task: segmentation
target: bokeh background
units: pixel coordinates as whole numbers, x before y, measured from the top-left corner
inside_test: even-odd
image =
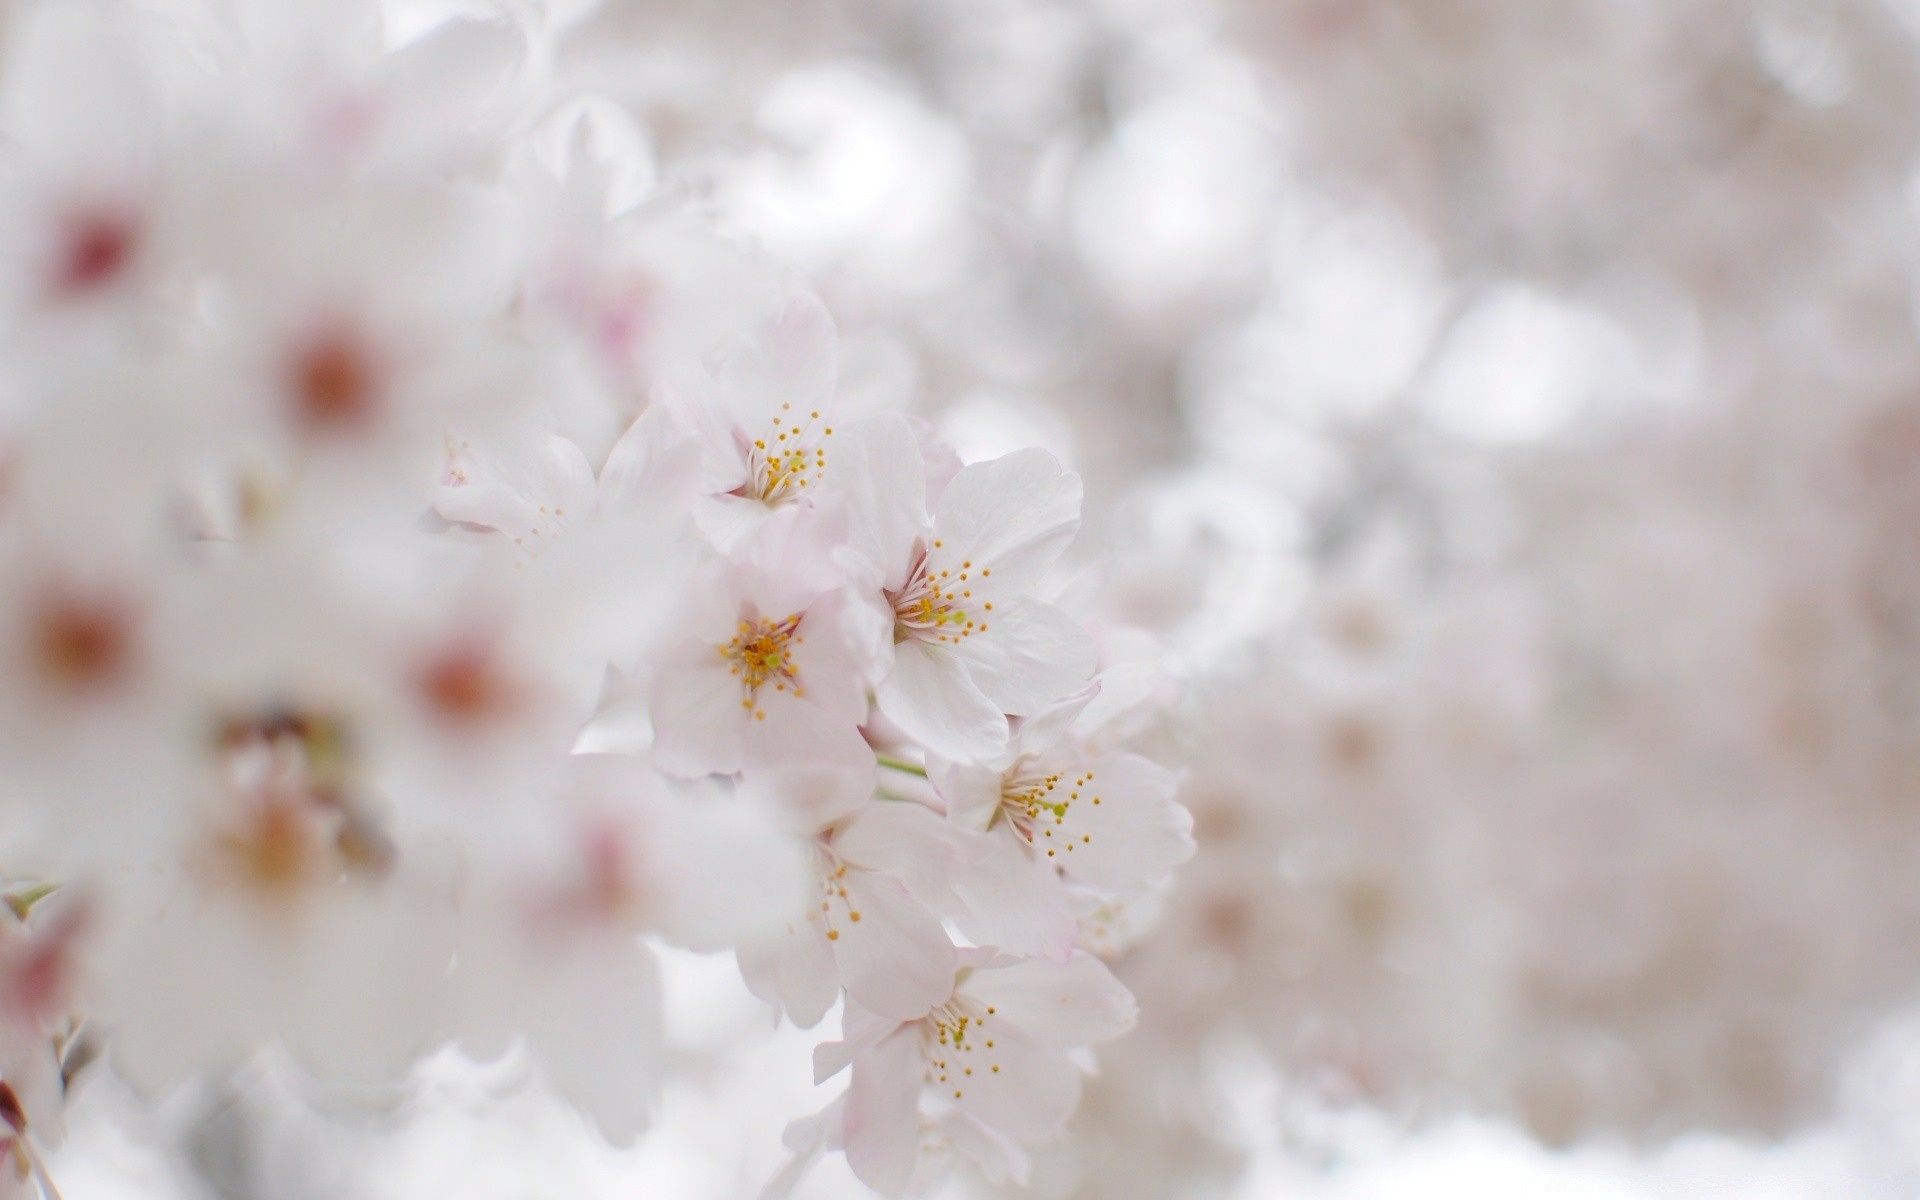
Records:
[[[1184,678],[1184,699],[1151,738],[1184,767],[1201,850],[1154,912],[1116,914],[1117,969],[1142,999],[1142,1029],[1106,1052],[1068,1145],[1039,1160],[1033,1194],[1066,1198],[1909,1197],[1920,1193],[1920,354],[1915,318],[1920,149],[1920,5],[1877,0],[553,0],[555,74],[598,95],[636,194],[698,209],[818,290],[840,321],[849,402],[917,409],[971,458],[1040,443],[1086,476],[1089,510],[1074,601],[1119,646],[1163,638]],[[378,1120],[330,1105],[276,1065],[147,1110],[103,1082],[81,1097],[59,1174],[68,1197],[749,1197],[780,1162],[780,1124],[812,1106],[805,1035],[770,1028],[727,960],[669,954],[669,1022],[677,1071],[659,1127],[634,1151],[608,1150],[515,1064],[432,1063],[415,1097]],[[395,37],[431,26],[448,4],[394,0]],[[800,1192],[816,1200],[864,1193],[831,1161]]]

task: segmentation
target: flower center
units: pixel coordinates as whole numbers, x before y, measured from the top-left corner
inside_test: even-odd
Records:
[[[735,637],[725,646],[717,648],[730,665],[729,672],[741,681],[743,690],[742,707],[753,711],[757,719],[765,719],[765,711],[757,705],[760,690],[770,682],[779,693],[791,690],[795,697],[803,696],[791,647],[804,643],[804,638],[796,634],[802,617],[798,613],[774,620],[758,618],[740,620]]]
[[[766,435],[754,442],[748,455],[753,481],[752,492],[767,505],[775,506],[796,498],[806,489],[819,483],[826,469],[827,455],[824,441],[834,433],[831,427],[817,427],[822,414],[817,409],[798,421],[790,415],[775,416]],[[783,414],[792,408],[790,404],[782,404]]]
[[[957,569],[937,567],[930,554],[922,554],[901,589],[887,594],[896,616],[895,643],[912,639],[927,642],[956,644],[977,632],[985,632],[989,626],[985,616],[994,608],[990,601],[974,602],[971,584],[976,573],[972,561],[963,561]],[[982,578],[991,574],[990,568],[977,571]],[[941,548],[942,542],[934,541],[934,549]]]
[[[1103,802],[1091,789],[1095,774],[1088,770],[1072,776],[1060,771],[1045,773],[1030,771],[1009,775],[1003,783],[1000,812],[1027,843],[1045,851],[1047,857],[1054,858],[1063,850],[1069,853],[1079,844],[1091,843],[1091,833],[1082,832],[1076,841],[1072,832],[1061,828],[1074,805],[1088,801],[1096,807]]]
[[[811,850],[820,891],[817,913],[809,912],[806,919],[821,922],[828,941],[837,941],[848,923],[858,923],[863,919],[860,911],[852,907],[846,880],[849,868],[831,849],[823,837],[816,840]]]
[[[920,1023],[926,1082],[951,1089],[952,1100],[962,1099],[966,1085],[976,1073],[999,1073],[1001,1069],[995,1041],[987,1033],[989,1018],[996,1010],[989,1005],[983,1012],[977,1004],[964,1006],[957,994],[929,1013]]]

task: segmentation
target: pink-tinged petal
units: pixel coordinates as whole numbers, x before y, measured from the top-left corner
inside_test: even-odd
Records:
[[[988,1128],[961,1109],[954,1109],[941,1117],[941,1128],[954,1148],[972,1159],[988,1182],[999,1185],[1012,1184],[1024,1187],[1028,1181],[1030,1158],[1021,1147],[1002,1133]]]
[[[867,686],[884,677],[893,666],[895,615],[881,588],[880,570],[863,556],[842,546],[833,553],[835,564],[841,568],[844,582],[838,616],[841,624],[842,642],[851,656],[860,680]]]
[[[727,662],[714,645],[689,640],[676,647],[658,665],[650,695],[655,736],[653,758],[660,770],[683,777],[737,773],[747,760],[748,726],[753,723],[751,710],[743,704],[742,682],[729,672]]]
[[[989,1017],[968,1033],[966,1051],[947,1054],[947,1078],[933,1086],[948,1088],[956,1107],[986,1128],[1027,1144],[1042,1142],[1057,1134],[1078,1103],[1081,1086],[1080,1074],[1065,1050],[1031,1041],[1017,1030],[1003,1025],[998,1015]]]
[[[688,796],[660,806],[648,844],[650,900],[654,927],[668,940],[698,951],[718,951],[748,938],[775,934],[804,909],[811,879],[807,849],[781,828],[781,822],[757,803],[715,796]]]
[[[700,498],[692,508],[694,522],[703,538],[721,554],[730,554],[757,535],[775,511],[759,499],[729,494],[715,494]]]
[[[1033,590],[1079,530],[1082,490],[1078,475],[1066,471],[1046,451],[1032,448],[964,468],[948,485],[935,515],[934,528],[943,545],[938,558],[942,568],[971,562],[974,572],[989,568],[996,595]]]
[[[1024,717],[1015,725],[1011,743],[1011,753],[1014,758],[1042,754],[1060,742],[1104,692],[1107,675],[1104,674],[1080,689]]]
[[[726,413],[740,430],[756,438],[767,432],[775,417],[795,414],[802,419],[815,410],[826,412],[837,386],[837,336],[831,315],[815,297],[801,294],[790,300],[778,318],[768,324],[757,341],[739,346],[725,357],[718,372],[719,388]]]
[[[839,971],[824,930],[815,913],[795,917],[785,933],[744,942],[737,950],[742,975],[752,993],[789,1017],[797,1027],[810,1028],[819,1022],[840,995]]]
[[[778,790],[790,792],[781,782],[825,790],[829,795],[858,797],[870,794],[876,770],[875,754],[852,721],[830,713],[811,700],[764,684],[757,693],[757,710],[747,731],[746,765],[757,775],[763,777]]]
[[[1193,855],[1192,816],[1177,802],[1178,778],[1165,767],[1136,755],[1114,755],[1092,761],[1086,769],[1091,777],[1054,827],[1055,839],[1073,847],[1070,855],[1063,855],[1063,867],[1072,880],[1110,891],[1131,891],[1160,879]]]
[[[822,1083],[846,1068],[900,1028],[902,1024],[875,1015],[852,1000],[843,1006],[842,1025],[842,1040],[818,1044],[813,1051],[814,1083]]]
[[[949,485],[965,466],[956,451],[941,436],[935,426],[921,417],[909,415],[905,418],[919,446],[926,481],[925,498],[929,512],[937,509]]]
[[[769,332],[767,345],[785,395],[783,402],[791,402],[796,410],[825,410],[835,399],[838,380],[838,342],[836,325],[827,307],[815,296],[803,293],[793,296]]]
[[[563,959],[543,964],[548,972],[529,1012],[531,1019],[525,1034],[553,1089],[591,1117],[603,1135],[617,1145],[630,1145],[648,1125],[657,1095],[662,1052],[658,971],[652,955],[637,939],[608,936],[563,949]]]
[[[848,863],[894,877],[918,900],[941,911],[954,902],[950,885],[956,865],[956,846],[944,820],[918,803],[878,799],[862,805],[837,825],[830,838],[834,853]]]
[[[957,761],[979,761],[1003,752],[1009,732],[1005,715],[975,686],[960,659],[952,651],[911,640],[897,645],[893,670],[882,680],[876,694],[877,705],[898,728],[932,752]]]
[[[502,439],[499,445],[468,446],[456,453],[435,493],[435,511],[446,520],[494,529],[536,550],[539,539],[552,539],[567,521],[588,516],[594,508],[596,487],[592,469],[578,445],[560,436]]]
[[[1011,826],[1004,824],[975,837],[954,887],[967,911],[955,919],[962,932],[975,943],[1014,955],[1063,960],[1071,955],[1078,924],[1065,890],[1054,870],[1034,858]]]
[[[664,406],[653,406],[636,419],[612,447],[599,475],[597,494],[599,512],[608,513],[636,509],[657,511],[660,506],[682,506],[692,497],[697,483],[698,441],[679,426]]]
[[[1097,649],[1088,632],[1062,610],[1030,597],[1014,597],[998,604],[987,627],[960,641],[956,651],[965,659],[972,680],[986,696],[1004,712],[1018,715],[1037,711],[1085,685],[1097,665]]]
[[[723,410],[719,387],[706,371],[691,367],[675,367],[664,372],[657,387],[656,406],[666,409],[697,438],[700,449],[700,491],[709,494],[727,494],[750,483],[751,473],[743,443]]]
[[[843,443],[833,448],[828,477],[834,493],[843,499],[849,516],[849,547],[878,568],[881,588],[894,591],[902,587],[913,564],[914,544],[929,535],[926,498],[926,481],[918,444],[905,420],[894,414],[872,417],[849,430]]]
[[[957,956],[939,919],[906,892],[898,882],[872,872],[851,870],[840,880],[847,891],[845,919],[837,922],[832,947],[849,995],[877,1015],[901,1021],[917,1019],[948,998],[953,988]]]
[[[844,1125],[844,1097],[838,1099],[819,1112],[790,1122],[782,1136],[782,1144],[793,1156],[763,1188],[756,1200],[788,1200],[825,1150],[837,1147],[837,1133]]]
[[[1069,1047],[1093,1044],[1117,1037],[1131,1029],[1137,1017],[1137,1007],[1131,994],[1097,958],[1078,950],[1065,962],[1028,961],[974,970],[958,990],[975,1004],[995,1009],[993,1021],[1045,1047]]]
[[[845,516],[837,507],[821,508],[787,504],[772,510],[750,540],[736,547],[734,576],[743,597],[752,602],[764,616],[806,612],[826,593],[842,584],[842,571],[834,560],[834,550],[845,541]]]
[[[831,593],[818,599],[803,615],[790,651],[796,674],[813,703],[853,726],[865,722],[868,704],[864,666],[847,642],[847,600],[842,594]]]
[[[948,820],[961,828],[974,831],[985,831],[1002,806],[1003,772],[996,767],[941,763],[929,767],[929,777],[938,795],[946,804]]]
[[[845,1110],[846,1158],[857,1177],[884,1197],[902,1197],[911,1181],[918,1152],[920,1119],[918,1102],[924,1068],[917,1027],[907,1025],[855,1060]]]

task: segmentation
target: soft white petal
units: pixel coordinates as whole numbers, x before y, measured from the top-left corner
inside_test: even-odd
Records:
[[[830,942],[848,992],[863,1006],[880,1016],[902,1021],[918,1018],[951,995],[957,959],[940,920],[911,896],[897,881],[873,872],[850,870],[841,880],[846,890],[846,920],[836,922],[837,938]]]
[[[947,818],[962,829],[985,831],[1001,807],[1003,795],[1003,772],[995,767],[943,763],[929,766],[929,778],[947,807]]]
[[[668,411],[699,440],[700,452],[700,490],[710,495],[733,493],[751,480],[744,444],[725,414],[718,385],[705,370],[678,365],[664,371],[657,386],[657,406]]]
[[[874,753],[853,722],[829,712],[811,700],[763,684],[757,695],[757,710],[747,729],[746,764],[756,777],[763,778],[776,790],[790,793],[797,786],[844,798],[870,794],[876,769]]]
[[[954,1147],[975,1162],[988,1182],[999,1185],[1012,1184],[1024,1187],[1028,1180],[1030,1158],[1017,1143],[998,1131],[987,1128],[963,1109],[955,1109],[942,1116],[941,1127]]]
[[[926,481],[917,443],[907,421],[894,414],[872,417],[849,430],[845,440],[831,450],[828,480],[834,494],[843,498],[849,515],[849,546],[879,569],[881,586],[889,591],[902,587],[911,568],[914,543],[928,534],[930,524],[926,510]]]
[[[784,928],[787,920],[803,911],[810,874],[805,850],[765,808],[745,800],[692,795],[661,806],[647,849],[651,852],[652,906],[655,926],[669,940],[699,951],[723,950],[744,938],[770,935]]]
[[[998,604],[985,628],[962,640],[956,650],[967,662],[970,676],[979,689],[1005,713],[1016,714],[1035,712],[1084,685],[1097,666],[1097,649],[1088,632],[1059,608],[1030,597],[1014,597]]]
[[[971,851],[954,885],[967,910],[957,921],[961,930],[975,943],[1016,955],[1064,959],[1071,953],[1078,926],[1064,887],[1052,869],[1033,857],[1010,826],[1003,825],[971,839]]]
[[[856,1176],[884,1197],[901,1197],[911,1179],[918,1150],[920,1117],[918,1104],[923,1066],[917,1026],[904,1026],[854,1061],[845,1112],[846,1157]]]
[[[937,908],[947,906],[952,900],[950,884],[956,865],[956,846],[944,820],[918,803],[878,799],[861,806],[837,825],[830,838],[834,853],[847,862],[889,875],[901,882],[918,900]]]
[[[790,301],[778,318],[769,324],[758,341],[739,346],[725,357],[718,372],[719,386],[726,413],[738,429],[756,438],[766,433],[775,417],[790,414],[803,418],[814,410],[825,412],[833,397],[837,378],[837,339],[831,315],[817,299],[802,294]]]
[[[661,770],[685,777],[739,772],[745,762],[751,711],[743,705],[743,690],[739,679],[729,673],[726,661],[714,646],[700,641],[683,642],[658,665],[650,695],[655,734],[654,761]]]
[[[435,511],[448,520],[497,530],[533,550],[541,539],[552,539],[569,520],[588,516],[594,507],[596,486],[592,469],[578,445],[563,437],[547,435],[531,437],[501,437],[497,442],[464,446],[456,452],[435,495]]]
[[[810,1028],[819,1022],[840,995],[839,971],[823,928],[813,914],[797,914],[784,932],[742,943],[737,953],[741,970],[751,992],[784,1013],[800,1028]]]
[[[1056,839],[1074,847],[1062,865],[1072,880],[1109,891],[1131,891],[1161,879],[1193,855],[1192,816],[1177,801],[1178,779],[1169,769],[1137,755],[1112,755],[1090,762],[1091,778],[1054,828]]]
[[[814,1082],[821,1083],[848,1067],[859,1057],[871,1050],[900,1027],[900,1023],[876,1016],[852,1000],[843,1006],[842,1021],[842,1040],[818,1044],[813,1051]]]
[[[555,1091],[587,1113],[609,1141],[627,1146],[647,1127],[658,1093],[662,1035],[658,975],[652,954],[635,939],[608,936],[565,948],[556,958],[541,960],[541,981],[526,1014],[528,1040]]]
[[[975,570],[990,569],[995,589],[1019,593],[1035,587],[1073,538],[1079,528],[1082,487],[1078,475],[1065,471],[1047,451],[1031,448],[965,467],[948,485],[935,515],[934,528],[943,545],[939,558],[941,566],[971,562]]]
[[[935,1086],[950,1088],[957,1107],[985,1127],[1014,1140],[1031,1144],[1045,1141],[1056,1135],[1079,1101],[1081,1076],[1064,1050],[1031,1041],[1018,1031],[1004,1026],[996,1014],[969,1031],[967,1049],[959,1053],[947,1051],[947,1078]]]
[[[858,725],[865,721],[868,706],[865,670],[862,660],[848,644],[847,598],[842,593],[829,593],[807,608],[789,651],[796,674],[811,701],[849,724]]]
[[[1037,1044],[1055,1047],[1073,1047],[1109,1040],[1132,1029],[1138,1010],[1130,991],[1095,957],[1077,950],[1065,963],[1032,960],[974,970],[959,987],[960,992],[977,1004],[995,1008],[994,1021],[1014,1028]]]
[[[878,706],[896,726],[931,752],[958,761],[980,761],[1004,751],[1008,735],[1006,716],[973,683],[960,659],[950,649],[930,647],[916,640],[897,645],[893,669],[880,684],[876,695]]]
[[[679,426],[665,406],[650,406],[620,437],[609,452],[597,483],[598,508],[604,513],[635,507],[644,509],[683,502],[693,494],[698,461],[698,441]]]
[[[1069,730],[1077,726],[1082,717],[1105,691],[1108,672],[1076,691],[1026,716],[1015,726],[1011,746],[1012,754],[1016,757],[1041,754],[1059,743]]]

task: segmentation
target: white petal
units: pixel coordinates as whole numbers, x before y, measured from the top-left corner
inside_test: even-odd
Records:
[[[892,413],[873,417],[849,430],[844,442],[830,451],[828,480],[834,494],[844,499],[850,519],[849,546],[879,569],[881,586],[891,591],[902,587],[911,566],[910,556],[916,541],[927,535],[930,525],[926,511],[926,481],[917,443],[905,420]]]
[[[842,593],[829,593],[812,604],[803,616],[789,651],[797,677],[814,703],[852,725],[862,724],[867,716],[867,696],[865,670],[860,657],[850,648],[847,638],[850,621],[847,614],[848,600]]]
[[[910,896],[898,882],[873,872],[850,869],[841,881],[846,888],[846,920],[836,922],[838,937],[831,944],[847,989],[860,1004],[880,1016],[902,1021],[920,1018],[952,993],[957,959],[940,920]]]
[[[743,446],[723,408],[719,388],[710,375],[701,369],[679,366],[664,371],[658,384],[656,406],[668,411],[699,440],[700,452],[700,490],[708,494],[727,494],[749,483],[749,469]]]
[[[787,412],[803,419],[810,411],[824,410],[833,397],[837,375],[837,339],[831,315],[817,299],[802,294],[791,300],[777,319],[769,324],[759,341],[741,346],[725,357],[719,371],[720,396],[737,428],[756,438],[766,433],[775,417]]]
[[[855,797],[870,794],[876,769],[874,753],[853,722],[829,712],[809,699],[764,684],[756,693],[757,709],[747,731],[746,765],[757,775],[765,776],[778,791],[782,782],[818,789]]]
[[[974,685],[960,659],[951,650],[933,648],[914,640],[897,645],[893,670],[881,682],[875,696],[879,707],[895,725],[930,751],[957,761],[974,761],[989,758],[1004,750],[1009,732],[1005,715]]]
[[[613,445],[601,470],[597,487],[598,508],[604,513],[631,507],[646,509],[692,496],[698,462],[697,441],[674,421],[670,413],[664,405],[649,407]]]
[[[842,1007],[842,1040],[816,1044],[813,1053],[814,1083],[819,1084],[839,1073],[901,1027],[900,1023],[876,1016],[852,1000]]]
[[[1043,860],[1035,860],[1010,826],[1003,825],[973,839],[971,851],[954,886],[968,911],[956,920],[960,928],[973,942],[1015,955],[1036,955],[1062,961],[1071,953],[1078,925],[1062,883]]]
[[[1097,648],[1086,630],[1060,609],[1030,597],[1015,597],[998,603],[985,628],[962,640],[957,651],[966,660],[973,683],[1005,713],[1019,714],[1035,712],[1084,685],[1097,666]]]
[[[1003,796],[1003,772],[993,767],[973,766],[943,763],[929,766],[929,778],[947,808],[947,818],[961,828],[978,832],[985,831],[1000,808]]]
[[[1023,1187],[1027,1184],[1030,1164],[1029,1156],[1012,1140],[1000,1132],[987,1128],[965,1111],[956,1108],[941,1118],[941,1127],[954,1147],[974,1160],[989,1183],[1000,1185],[1012,1183]]]
[[[726,662],[713,645],[695,640],[683,643],[659,664],[650,697],[655,731],[654,761],[661,770],[685,777],[738,772],[744,765],[751,711],[744,706],[741,680],[729,673]]]
[[[610,937],[567,948],[560,958],[542,961],[543,982],[529,1009],[526,1035],[555,1090],[590,1116],[608,1141],[627,1146],[646,1128],[657,1096],[662,1036],[658,976],[652,954],[636,939]]]
[[[796,1026],[807,1029],[818,1023],[839,996],[840,982],[838,968],[821,923],[798,914],[785,932],[743,943],[738,950],[739,965],[751,992],[779,1010],[783,1010]]]
[[[495,529],[526,544],[554,536],[571,516],[585,517],[592,511],[596,487],[591,466],[577,445],[565,438],[550,435],[530,438],[503,438],[496,444],[466,446],[449,466],[447,479],[435,491],[435,509],[444,519]]]
[[[899,880],[920,902],[940,908],[952,902],[950,884],[956,865],[956,848],[945,822],[929,809],[912,802],[884,800],[864,804],[838,824],[832,835],[832,849],[841,859],[867,869],[881,872]]]
[[[1079,530],[1082,489],[1078,475],[1066,471],[1044,450],[1032,448],[964,468],[947,487],[934,518],[935,531],[944,544],[939,557],[942,567],[971,561],[974,570],[991,569],[995,589],[1019,593],[1035,587]]]
[[[660,807],[649,844],[654,924],[665,938],[698,951],[719,951],[747,938],[770,935],[784,928],[787,920],[803,910],[810,876],[803,847],[762,806],[739,799],[695,795],[675,798]]]
[[[920,1117],[918,1103],[924,1065],[919,1046],[919,1030],[906,1025],[855,1060],[845,1108],[846,1157],[856,1176],[884,1197],[901,1197],[912,1177],[918,1149]]]
[[[694,521],[702,536],[720,553],[729,554],[754,537],[775,511],[759,499],[729,494],[716,494],[700,498],[693,506]]]
[[[987,1128],[1028,1144],[1046,1141],[1057,1133],[1079,1101],[1081,1076],[1065,1051],[1033,1042],[1016,1030],[1002,1026],[996,1015],[969,1031],[967,1051],[947,1054],[947,1079],[934,1085],[949,1088],[958,1108]]]
[[[974,969],[958,990],[977,1004],[995,1008],[993,1021],[1015,1028],[1039,1045],[1058,1047],[1087,1045],[1115,1038],[1132,1028],[1138,1011],[1132,995],[1099,960],[1080,950],[1063,963],[1030,960],[1005,966]]]
[[[1076,727],[1083,715],[1105,691],[1109,671],[1084,687],[1043,708],[1024,717],[1015,728],[1011,749],[1015,757],[1041,754],[1060,742],[1069,729]]]
[[[1094,760],[1087,768],[1093,775],[1077,799],[1069,799],[1064,817],[1053,828],[1057,839],[1073,848],[1061,857],[1068,876],[1075,881],[1110,891],[1129,891],[1154,883],[1193,855],[1192,817],[1177,801],[1178,777],[1164,767],[1136,755],[1116,755]]]

